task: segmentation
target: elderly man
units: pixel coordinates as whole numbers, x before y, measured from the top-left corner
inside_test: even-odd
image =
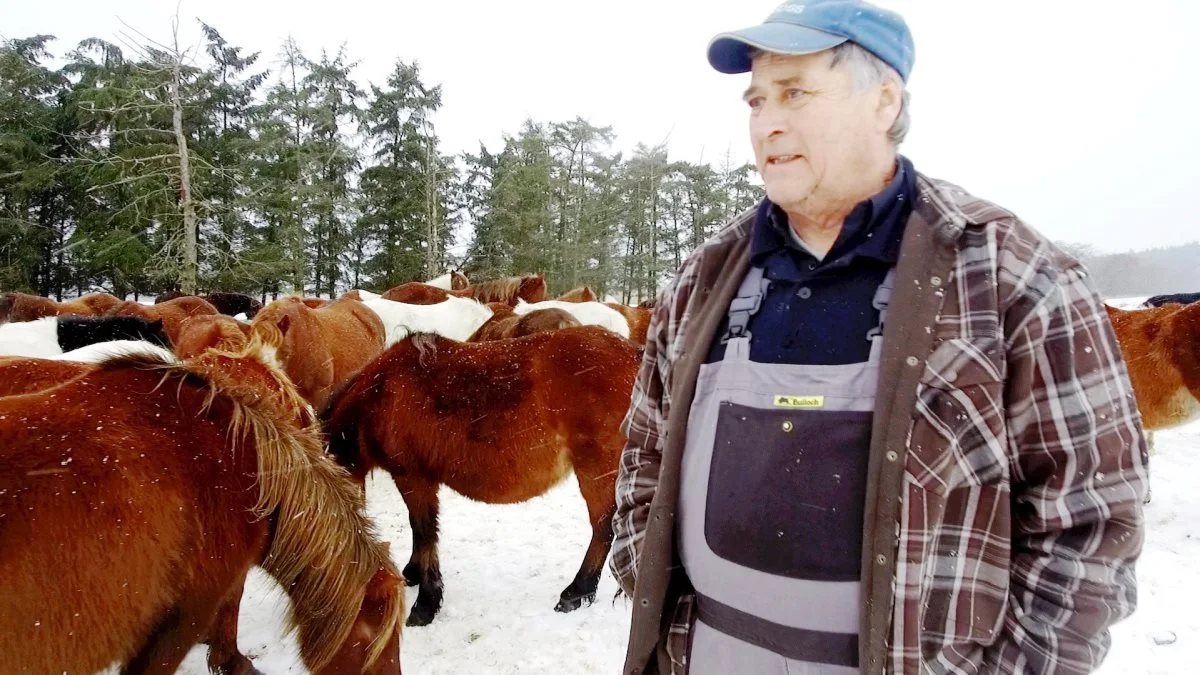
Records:
[[[1144,437],[1124,364],[1102,304],[1081,266],[1008,211],[922,173],[896,151],[909,126],[907,82],[914,59],[913,39],[900,16],[865,3],[846,0],[794,0],[777,8],[764,24],[714,38],[707,57],[719,72],[751,74],[745,94],[751,142],[768,197],[697,249],[659,300],[625,426],[629,441],[620,465],[612,570],[634,606],[625,672],[629,674],[1086,673],[1096,668],[1110,648],[1108,629],[1135,607],[1134,564],[1143,542],[1141,506],[1148,471]]]

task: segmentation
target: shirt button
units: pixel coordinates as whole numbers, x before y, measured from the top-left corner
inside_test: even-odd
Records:
[[[886,564],[887,560],[885,556],[881,554],[876,557],[876,561],[878,565],[882,566]]]
[[[935,287],[940,287],[942,283],[941,277],[937,276],[932,276],[930,279],[930,284]]]
[[[894,451],[888,451],[886,454],[886,459],[890,462],[895,462],[898,458],[898,454]]]
[[[813,293],[809,287],[803,287],[799,289],[797,294],[799,298],[804,299],[809,299]]]
[[[905,359],[905,363],[910,367],[914,367],[918,365],[918,360],[915,356],[910,356]]]

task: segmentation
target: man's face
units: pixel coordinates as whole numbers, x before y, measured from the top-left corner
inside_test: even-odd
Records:
[[[828,51],[796,56],[762,54],[753,60],[750,83],[744,98],[750,109],[750,134],[758,168],[769,198],[787,211],[805,211],[804,206],[814,196],[818,202],[840,199],[843,191],[851,190],[861,183],[861,176],[878,163],[879,152],[889,152],[886,132],[892,120],[884,119],[880,85],[856,92],[850,73],[844,67],[830,68],[832,53]]]

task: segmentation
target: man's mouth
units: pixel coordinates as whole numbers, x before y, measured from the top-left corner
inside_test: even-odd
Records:
[[[787,163],[801,158],[801,156],[789,154],[790,155],[773,155],[768,157],[767,163],[770,165],[775,165]]]

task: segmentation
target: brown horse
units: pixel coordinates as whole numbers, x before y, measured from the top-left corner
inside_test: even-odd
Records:
[[[35,358],[13,357],[0,357],[0,397],[18,395],[41,391],[58,385],[91,371],[96,366],[88,363]]]
[[[578,574],[561,594],[556,611],[568,612],[593,601],[602,567],[611,546],[615,479],[625,439],[619,427],[628,403],[642,351],[623,338],[597,326],[582,326],[506,340],[477,343],[461,343],[425,334],[400,341],[360,372],[321,412],[332,454],[361,484],[370,470],[378,466],[390,472],[408,508],[414,547],[404,574],[409,583],[421,585],[408,624],[428,625],[442,605],[443,588],[438,555],[438,487],[443,483],[468,498],[487,503],[517,503],[541,495],[574,471],[588,511],[593,534]]]
[[[218,314],[217,309],[211,304],[197,296],[185,296],[154,305],[146,305],[133,301],[124,301],[109,310],[108,316],[137,316],[151,321],[161,320],[165,332],[173,345],[178,342],[183,321],[189,317]]]
[[[472,284],[464,289],[447,291],[440,288],[419,282],[409,282],[388,290],[382,297],[389,300],[410,304],[438,304],[451,296],[472,298],[482,303],[499,302],[515,306],[520,299],[530,303],[547,300],[546,284],[542,275],[527,275],[519,277],[509,277]]]
[[[1150,431],[1178,426],[1200,417],[1200,304],[1169,304],[1157,308],[1124,310],[1105,305],[1128,369],[1144,428]]]
[[[84,316],[100,316],[106,313],[113,307],[120,304],[122,300],[108,293],[96,293],[86,294],[77,299],[60,303],[45,297],[16,292],[0,293],[0,323],[30,321],[40,318],[70,314]]]
[[[591,302],[597,300],[597,296],[590,286],[581,286],[566,292],[556,299],[567,302]]]
[[[378,315],[360,301],[343,298],[316,309],[308,307],[301,298],[289,297],[272,302],[259,312],[252,325],[252,333],[261,335],[267,343],[277,348],[279,362],[305,399],[317,407],[339,385],[383,351],[385,340],[385,328]]]
[[[628,322],[630,335],[629,339],[636,344],[643,346],[646,340],[649,326],[652,317],[652,310],[640,306],[632,307],[619,303],[603,303],[622,314]]]
[[[246,352],[201,364],[172,364],[146,356],[114,359],[52,389],[0,399],[0,517],[0,549],[0,571],[6,587],[0,595],[0,654],[32,672],[95,672],[119,661],[127,672],[172,673],[195,643],[206,635],[218,610],[240,589],[251,565],[262,565],[291,597],[304,663],[315,673],[399,673],[399,619],[403,612],[402,580],[364,513],[363,495],[340,469],[324,456],[317,427],[297,424],[297,411],[304,406],[285,379],[262,357],[262,346],[252,342]],[[282,407],[252,382],[267,379],[293,403]]]
[[[170,291],[156,297],[155,304],[160,304],[167,301],[183,297],[199,297],[214,306],[219,313],[234,317],[239,314],[245,314],[248,319],[252,319],[263,306],[260,301],[246,294],[231,292],[216,291],[203,295],[192,295],[186,294],[181,291]]]
[[[582,325],[575,317],[564,310],[556,308],[537,310],[524,315],[517,315],[511,306],[503,303],[490,303],[486,306],[493,311],[492,317],[479,328],[467,341],[478,342],[522,337],[536,333],[562,329]]]
[[[451,290],[462,290],[468,288],[470,285],[468,278],[464,273],[458,270],[453,270],[451,273]]]
[[[189,359],[198,356],[210,348],[222,351],[235,352],[245,347],[249,340],[251,332],[251,326],[223,314],[189,316],[180,324],[178,340],[174,345],[174,353],[181,359]]]

